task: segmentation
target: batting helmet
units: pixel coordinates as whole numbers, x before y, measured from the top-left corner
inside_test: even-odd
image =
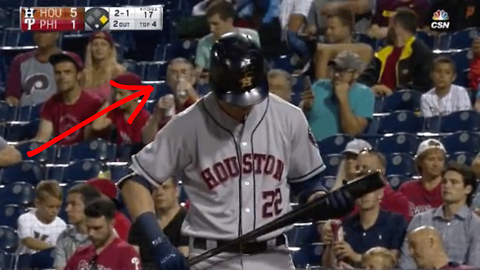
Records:
[[[234,33],[229,33],[224,35],[212,45],[210,60],[209,80],[211,89],[216,96],[221,100],[229,104],[243,107],[255,105],[263,101],[268,95],[268,88],[266,84],[266,68],[264,56],[259,46],[248,36]]]

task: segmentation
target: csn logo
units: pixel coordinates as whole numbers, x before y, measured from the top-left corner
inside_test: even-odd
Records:
[[[433,15],[432,20],[433,18],[433,22],[431,24],[431,28],[434,29],[449,29],[450,23],[449,21],[448,23],[449,17],[448,13],[443,10],[437,10]]]

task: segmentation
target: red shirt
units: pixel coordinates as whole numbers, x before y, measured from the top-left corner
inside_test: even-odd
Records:
[[[80,97],[78,99],[75,104],[68,105],[64,103],[62,95],[58,93],[49,98],[44,104],[41,110],[40,117],[44,120],[50,121],[53,125],[54,132],[53,136],[57,136],[59,135],[92,116],[101,108],[102,102],[99,98],[85,91],[81,91]],[[70,135],[59,141],[59,145],[71,145],[84,140],[84,128],[81,128]]]
[[[397,88],[397,64],[400,58],[403,48],[394,47],[390,55],[387,57],[384,68],[382,75],[381,73],[380,83],[388,87],[393,90]]]
[[[97,255],[96,255],[94,246],[90,245],[78,248],[76,252],[70,257],[64,270],[100,269],[105,270],[140,270],[141,268],[139,256],[134,248],[126,242],[116,237],[110,244]],[[96,268],[92,267],[96,264]]]
[[[150,116],[150,115],[147,111],[142,109],[131,124],[127,123],[127,118],[122,110],[117,108],[109,113],[107,116],[112,122],[112,124],[116,127],[117,139],[117,144],[133,144],[142,142],[141,131],[146,124]]]
[[[120,239],[126,241],[128,240],[128,236],[131,224],[130,220],[122,213],[118,211],[116,211],[114,219],[115,223],[114,224],[114,228],[118,235]]]
[[[479,86],[480,82],[480,57],[478,57],[474,59],[470,62],[469,87],[474,91],[476,91]]]
[[[419,214],[427,210],[441,206],[443,203],[441,193],[441,185],[439,184],[433,189],[429,191],[425,189],[420,180],[414,180],[403,183],[398,190],[407,197],[412,204],[412,216]]]

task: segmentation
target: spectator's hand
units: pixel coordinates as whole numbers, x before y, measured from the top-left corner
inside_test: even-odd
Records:
[[[472,43],[472,53],[474,57],[480,57],[480,37],[478,37],[474,39]]]
[[[305,89],[303,93],[301,95],[301,99],[303,104],[302,109],[308,111],[309,111],[312,109],[314,101],[314,94],[310,87],[309,89]]]
[[[350,86],[347,82],[338,81],[334,83],[334,90],[336,95],[338,99],[343,100],[348,99],[348,93]]]
[[[7,96],[5,100],[9,105],[14,106],[18,106],[19,104],[19,99],[16,99],[18,98],[12,96],[8,96],[8,98]]]
[[[173,99],[171,95],[166,95],[162,97],[161,97],[158,102],[156,106],[157,111],[164,112],[168,111],[169,110],[174,107],[175,103],[174,98]]]
[[[372,87],[372,89],[374,92],[376,96],[388,96],[394,93],[393,92],[389,87],[388,87],[382,84],[383,85],[376,85]]]
[[[176,95],[175,96],[179,104],[183,104],[188,100],[190,96],[196,96],[196,94],[195,89],[194,89],[192,84],[186,80],[182,78],[177,83],[175,91],[176,91]]]
[[[353,269],[351,270],[355,269],[354,267],[349,264],[342,261],[340,261],[338,267],[341,269]]]
[[[480,218],[480,208],[476,208],[474,211]]]
[[[342,261],[347,260],[351,262],[360,262],[361,260],[361,255],[354,252],[352,248],[347,242],[343,241],[342,242],[336,243],[334,245],[333,250],[335,255],[338,259]]]
[[[316,26],[312,25],[311,25],[307,27],[305,31],[305,35],[309,37],[313,37],[317,35],[317,30]]]
[[[331,229],[330,222],[328,221],[320,227],[320,233],[322,242],[326,245],[332,245],[334,240],[334,238],[333,233]]]

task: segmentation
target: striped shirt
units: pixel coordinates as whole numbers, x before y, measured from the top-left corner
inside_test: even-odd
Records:
[[[456,262],[460,264],[465,264],[477,267],[480,267],[480,218],[465,205],[454,217],[452,220],[446,220],[444,217],[443,207],[436,208],[425,212],[415,216],[410,223],[407,230],[409,232],[421,226],[431,226],[437,229],[442,236],[445,250],[451,262]],[[404,241],[401,252],[399,264],[399,268],[404,269],[417,269],[416,264],[410,256],[409,251],[408,242]]]
[[[88,235],[79,233],[74,226],[69,225],[69,227],[61,233],[57,239],[56,246],[54,254],[54,268],[62,268],[66,266],[68,260],[75,252],[78,247],[88,245],[92,242],[88,239]]]
[[[437,94],[434,88],[430,90],[426,93],[422,95],[421,100],[421,110],[423,117],[445,116],[454,112],[459,111],[472,110],[472,105],[470,97],[466,89],[460,86],[456,85],[452,85],[449,90],[448,94],[441,98]]]

